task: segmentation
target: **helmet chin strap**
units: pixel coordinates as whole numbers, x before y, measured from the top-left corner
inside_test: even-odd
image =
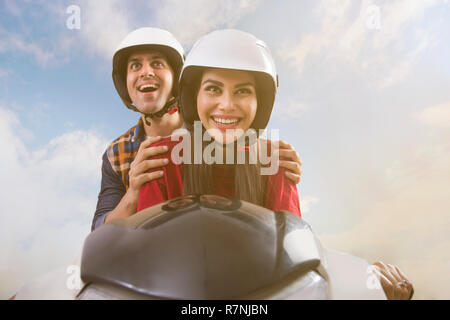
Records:
[[[168,101],[162,109],[157,112],[149,114],[150,113],[145,113],[141,112],[144,116],[144,118],[146,125],[151,126],[151,124],[150,119],[155,118],[160,118],[167,113],[172,114],[178,111],[178,98],[172,98],[172,99]]]

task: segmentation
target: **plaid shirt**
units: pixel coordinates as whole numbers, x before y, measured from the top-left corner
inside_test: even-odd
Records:
[[[116,139],[110,144],[106,151],[107,156],[112,168],[121,178],[126,191],[129,186],[129,174],[130,166],[134,159],[141,143],[145,138],[145,132],[142,118],[139,118],[138,124],[127,131],[127,132]]]
[[[102,160],[102,172],[101,189],[98,198],[97,205],[92,224],[91,231],[104,223],[106,215],[116,207],[123,197],[129,187],[129,174],[130,166],[134,159],[139,149],[140,144],[145,138],[145,132],[143,123],[141,117],[137,125],[133,127],[110,144],[103,155]]]

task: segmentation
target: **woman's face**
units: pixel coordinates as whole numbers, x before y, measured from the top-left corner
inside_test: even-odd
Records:
[[[233,142],[249,128],[255,118],[257,107],[256,85],[254,76],[251,72],[226,69],[220,69],[208,68],[203,73],[197,98],[197,109],[201,122],[210,135],[217,141],[224,144]]]

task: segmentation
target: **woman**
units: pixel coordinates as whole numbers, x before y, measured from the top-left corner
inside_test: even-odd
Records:
[[[201,121],[201,136],[205,132],[217,145],[213,143],[215,162],[202,161],[198,164],[185,162],[181,167],[171,162],[164,168],[165,174],[163,178],[148,183],[140,189],[138,204],[138,211],[155,204],[185,194],[217,194],[249,201],[275,211],[287,210],[299,216],[301,215],[296,186],[285,177],[283,168],[274,174],[266,176],[261,174],[263,167],[259,161],[251,163],[252,153],[259,148],[255,143],[257,130],[265,128],[269,120],[274,102],[278,82],[274,63],[269,51],[264,43],[248,33],[236,30],[219,30],[211,33],[201,38],[193,47],[187,58],[180,77],[180,94],[183,118],[190,135],[182,139],[191,139],[191,160],[201,158],[211,142],[203,141],[199,149],[195,129],[195,121]],[[231,153],[234,160],[240,159],[241,153],[245,153],[243,163],[221,164]],[[157,143],[173,149],[178,142],[166,138]],[[244,137],[248,140],[244,148],[237,148]]]
[[[195,127],[195,120],[201,120],[202,130],[210,133],[214,140],[221,144],[227,141],[227,129],[262,129],[267,125],[272,109],[278,82],[273,61],[265,44],[248,34],[234,30],[224,30],[211,33],[205,36],[194,45],[184,65],[180,80],[182,112],[186,127],[191,133],[190,140]],[[254,165],[187,164],[180,166],[170,162],[163,169],[165,173],[163,178],[149,182],[139,192],[138,211],[153,205],[185,194],[198,193],[211,193],[248,200],[260,204],[275,211],[284,209],[301,216],[296,187],[284,178],[283,168],[274,175],[264,177],[259,174],[258,164]],[[414,291],[412,285],[407,278],[397,267],[377,262],[374,267],[388,299],[411,299]],[[168,137],[152,145],[166,145],[172,150],[178,143]],[[233,142],[233,151],[238,151]],[[234,140],[234,134],[228,137]]]

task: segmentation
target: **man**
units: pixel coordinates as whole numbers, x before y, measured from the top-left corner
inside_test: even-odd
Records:
[[[137,124],[109,145],[103,156],[101,189],[92,226],[92,230],[112,219],[126,218],[136,213],[138,196],[141,186],[147,182],[162,176],[162,171],[148,173],[149,169],[160,167],[166,164],[163,159],[149,159],[150,157],[166,152],[165,147],[156,147],[148,148],[151,144],[159,140],[159,136],[166,136],[182,126],[183,122],[181,115],[178,111],[178,89],[177,82],[184,60],[184,51],[180,43],[167,31],[155,28],[140,28],[128,34],[119,46],[113,57],[113,70],[112,75],[116,90],[127,107],[142,114]],[[300,181],[301,169],[301,162],[297,154],[288,143],[280,141],[280,157],[290,160],[280,160],[279,165],[291,171],[286,173],[287,177],[296,183]]]

